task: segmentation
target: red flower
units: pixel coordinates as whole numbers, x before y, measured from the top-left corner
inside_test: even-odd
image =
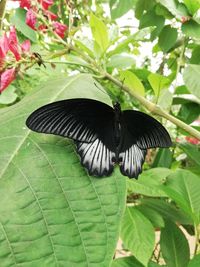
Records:
[[[9,44],[9,49],[14,55],[17,61],[19,61],[21,57],[19,51],[18,43],[15,27],[13,26],[10,27],[10,32],[8,40]]]
[[[43,9],[47,10],[53,3],[55,1],[51,0],[38,0],[38,2],[42,4]]]
[[[57,15],[48,10],[45,10],[44,13],[46,16],[52,20],[55,20],[59,17]]]
[[[58,22],[54,22],[53,24],[54,30],[54,32],[58,34],[61,38],[64,38],[65,33],[68,27],[64,24]]]
[[[1,75],[0,80],[0,93],[8,87],[8,86],[15,78],[15,68],[10,68],[12,69],[8,69],[4,71]]]
[[[34,30],[36,30],[35,26],[37,22],[37,20],[36,16],[32,10],[33,9],[29,9],[26,14],[26,23],[28,26]]]
[[[185,138],[187,141],[188,142],[195,145],[200,143],[200,140],[196,139],[198,138],[186,136]]]
[[[25,6],[28,10],[31,6],[31,0],[20,0],[20,6],[21,8],[25,8]]]
[[[6,32],[0,40],[0,58],[2,61],[5,57],[9,49],[9,42],[6,34]]]
[[[31,45],[30,40],[26,40],[21,44],[21,48],[24,53],[25,51],[25,53],[30,51],[30,47]]]

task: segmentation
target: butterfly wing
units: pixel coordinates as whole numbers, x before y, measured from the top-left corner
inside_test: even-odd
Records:
[[[121,138],[119,148],[119,154],[118,159],[120,166],[121,173],[131,178],[137,178],[142,171],[142,166],[144,162],[147,151],[148,148],[157,147],[167,147],[171,146],[171,140],[169,135],[165,128],[156,120],[150,116],[144,113],[137,111],[126,110],[122,112],[121,123]]]
[[[101,139],[97,138],[97,139],[89,143],[80,142],[76,142],[77,147],[77,151],[81,158],[81,162],[84,167],[88,170],[89,175],[95,176],[99,177],[108,176],[113,172],[115,161],[116,161],[115,156],[115,151],[114,142],[112,142],[113,146],[112,150],[107,148],[105,140],[102,141]],[[108,141],[111,143],[111,140]]]
[[[59,135],[73,139],[77,147],[77,151],[81,158],[82,165],[87,169],[89,174],[100,177],[109,175],[113,172],[115,157],[114,128],[114,111],[110,106],[98,101],[90,99],[70,99],[52,103],[44,106],[33,112],[27,119],[26,124],[29,128],[37,132]]]
[[[121,138],[119,147],[119,151],[118,162],[120,166],[120,170],[122,174],[129,177],[130,178],[137,178],[138,176],[142,171],[142,166],[144,162],[147,151],[146,149],[141,149],[134,141],[133,143],[133,138],[129,131],[128,132],[127,125],[122,124],[121,127]]]
[[[142,112],[129,110],[127,110],[122,112],[122,124],[125,124],[127,128],[127,131],[131,134],[132,138],[132,142],[136,144],[139,148],[144,149],[159,147],[170,147],[172,144],[172,142],[168,132],[167,131],[162,125],[161,123],[160,123],[152,117]]]
[[[51,103],[41,107],[33,112],[27,119],[26,124],[31,130],[42,133],[59,135],[70,138],[77,141],[89,142],[93,141],[97,138],[99,131],[102,135],[102,127],[104,126],[104,122],[105,118],[113,118],[114,111],[111,107],[101,102],[95,100],[89,99],[69,99]]]

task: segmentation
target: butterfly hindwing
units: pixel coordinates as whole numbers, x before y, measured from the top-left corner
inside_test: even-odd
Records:
[[[104,126],[104,122],[105,118],[113,120],[114,113],[113,109],[109,106],[101,102],[95,100],[89,99],[70,99],[54,102],[49,104],[41,107],[32,113],[28,118],[26,122],[27,126],[34,131],[43,133],[52,134],[58,135],[70,138],[77,141],[89,142],[94,141],[97,137],[100,131],[102,134],[102,129]]]
[[[104,176],[108,176],[113,172],[114,166],[115,156],[115,152],[108,149],[106,145],[99,139],[98,138],[92,142],[88,143],[80,142],[76,142],[77,150],[77,151],[81,158],[81,162],[84,167],[88,170],[89,175],[100,177]]]
[[[129,133],[131,133],[132,138],[132,142],[136,144],[139,148],[144,149],[159,147],[168,147],[172,145],[171,139],[166,129],[156,120],[152,117],[144,113],[137,111],[130,110],[126,110],[122,112],[122,124],[125,124]]]
[[[147,150],[146,149],[142,149],[135,143],[131,133],[127,130],[127,125],[123,123],[121,125],[121,138],[119,146],[119,150],[118,161],[120,166],[120,170],[122,174],[129,177],[130,178],[137,178],[138,176],[142,171],[142,166],[144,162]]]

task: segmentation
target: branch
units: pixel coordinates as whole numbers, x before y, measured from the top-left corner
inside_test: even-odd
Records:
[[[104,72],[104,76],[109,80],[121,88],[136,99],[150,112],[165,118],[170,121],[178,127],[181,128],[187,132],[191,135],[200,140],[200,132],[188,125],[182,121],[171,115],[162,109],[157,105],[149,101],[131,89],[125,85],[117,79],[113,77],[113,76],[106,72]]]
[[[3,25],[3,21],[4,17],[6,4],[6,0],[1,0],[0,3],[0,30],[2,30]]]

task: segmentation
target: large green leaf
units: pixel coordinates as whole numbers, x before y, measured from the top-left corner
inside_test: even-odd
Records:
[[[163,187],[163,189],[168,195],[171,198],[178,204],[181,209],[191,216],[196,224],[198,224],[200,220],[200,193],[199,195],[200,189],[200,177],[199,177],[191,172],[186,170],[179,170],[174,173],[170,175],[167,177],[167,181]]]
[[[125,257],[114,260],[111,266],[112,267],[145,267],[133,256],[128,256],[130,257]]]
[[[26,21],[26,10],[21,8],[17,8],[14,15],[11,19],[11,22],[17,29],[19,31],[25,36],[31,40],[31,41],[36,42],[37,40],[37,36],[35,31],[27,25],[25,21]]]
[[[165,226],[166,227],[161,230],[161,237],[160,242],[162,254],[168,267],[187,267],[188,265],[190,255],[188,242],[182,231],[179,229],[177,225],[169,221],[167,221],[166,223],[165,221]]]
[[[121,230],[121,236],[123,241],[126,248],[130,250],[137,259],[146,266],[153,251],[155,238],[154,229],[152,225],[148,219],[140,212],[136,208],[132,207],[127,207],[123,218]]]
[[[185,83],[189,91],[200,99],[200,89],[199,91],[200,85],[200,78],[199,80],[200,74],[200,65],[193,64],[189,64],[186,68],[184,72],[183,77]]]
[[[165,192],[162,190],[161,186],[163,182],[169,174],[173,173],[170,169],[164,168],[152,168],[152,169],[145,171],[140,175],[138,180],[127,180],[127,187],[130,192],[138,194],[142,194],[148,196],[160,197],[161,196],[167,196]]]
[[[60,99],[82,97],[95,98],[110,104],[110,99],[94,85],[94,80],[88,75],[79,75],[75,76],[55,78],[43,84],[39,90],[12,107],[3,109],[0,114],[1,129],[0,134],[0,254],[0,267],[12,266],[35,267],[59,267],[63,266],[90,267],[101,267],[109,266],[113,256],[119,232],[120,219],[125,205],[125,177],[114,174],[108,178],[100,179],[88,176],[84,168],[82,168],[72,143],[63,138],[43,134],[33,133],[25,127],[25,121],[27,117],[33,110],[42,105]]]
[[[182,143],[184,144],[179,144],[179,147],[186,153],[188,157],[200,167],[200,160],[199,162],[200,156],[200,148],[199,150],[198,146],[192,144],[186,143]]]

